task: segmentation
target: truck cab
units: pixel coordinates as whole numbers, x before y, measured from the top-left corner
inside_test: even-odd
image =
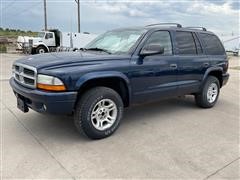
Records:
[[[49,46],[56,46],[55,32],[54,34],[54,32],[46,31],[44,32],[43,30],[41,33],[40,31],[38,37],[41,37],[42,42],[46,45]]]
[[[56,49],[59,45],[60,47],[60,31],[58,30],[50,30],[48,31],[42,31],[38,33],[38,36],[29,40],[29,45],[32,54],[40,54],[52,51],[56,51]]]

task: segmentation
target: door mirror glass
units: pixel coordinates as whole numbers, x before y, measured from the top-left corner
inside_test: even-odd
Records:
[[[140,54],[142,56],[154,55],[159,54],[164,54],[164,48],[157,44],[149,44],[145,46],[144,46],[141,51]]]

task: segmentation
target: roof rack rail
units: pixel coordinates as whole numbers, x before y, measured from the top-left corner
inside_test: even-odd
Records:
[[[179,28],[183,27],[182,26],[181,24],[175,23],[158,23],[154,24],[146,25],[145,27],[153,26],[166,25],[175,25]]]
[[[204,27],[186,27],[184,28],[193,29],[203,29],[201,30],[206,31],[208,30]]]

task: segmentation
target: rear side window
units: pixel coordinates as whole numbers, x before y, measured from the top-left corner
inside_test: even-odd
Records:
[[[225,53],[225,51],[219,39],[214,35],[202,33],[200,33],[200,38],[204,41],[206,52],[209,55],[224,55]]]
[[[197,52],[194,39],[193,36],[194,35],[190,32],[183,32],[177,31],[176,34],[176,41],[178,46],[179,54],[184,55],[190,55],[197,54]]]
[[[145,44],[146,45],[151,44],[155,44],[159,45],[164,48],[164,52],[163,55],[172,55],[172,46],[170,34],[168,31],[158,31],[151,34],[151,35]]]

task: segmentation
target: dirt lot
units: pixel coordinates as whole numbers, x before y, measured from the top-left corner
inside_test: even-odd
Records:
[[[229,69],[231,77],[228,84],[223,88],[218,102],[213,109],[201,109],[195,106],[193,97],[180,98],[167,100],[156,103],[134,107],[127,109],[121,125],[117,132],[112,136],[104,140],[92,141],[79,135],[75,129],[71,117],[50,116],[44,115],[31,111],[25,114],[16,109],[16,100],[9,86],[8,80],[11,75],[11,63],[21,56],[14,54],[0,54],[1,58],[0,80],[1,86],[0,106],[1,114],[1,137],[2,141],[1,156],[3,179],[20,178],[53,178],[57,179],[98,178],[139,178],[186,179],[218,179],[222,178],[239,179],[239,109],[240,70]],[[240,58],[230,58],[230,67],[239,66]]]

